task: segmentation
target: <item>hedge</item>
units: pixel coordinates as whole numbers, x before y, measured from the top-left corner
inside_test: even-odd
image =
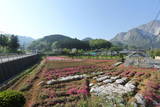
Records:
[[[11,90],[7,90],[7,91],[0,92],[0,107],[23,107],[25,103],[26,99],[25,101],[25,98],[21,92]]]

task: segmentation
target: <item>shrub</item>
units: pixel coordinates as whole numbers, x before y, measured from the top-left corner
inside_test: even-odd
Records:
[[[21,92],[20,92],[9,90],[1,92],[0,93],[0,107],[13,107],[14,106],[19,107],[23,107],[23,106],[25,103],[25,98]]]

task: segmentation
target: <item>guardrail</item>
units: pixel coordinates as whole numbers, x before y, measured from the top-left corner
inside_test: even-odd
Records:
[[[25,54],[19,54],[12,53],[8,54],[0,54],[0,63],[3,63],[15,60],[20,59],[22,58],[31,56],[36,55],[35,53]]]

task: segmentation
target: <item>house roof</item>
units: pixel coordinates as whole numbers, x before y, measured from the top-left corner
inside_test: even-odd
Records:
[[[130,54],[126,57],[148,57],[148,55],[142,52],[135,52]]]

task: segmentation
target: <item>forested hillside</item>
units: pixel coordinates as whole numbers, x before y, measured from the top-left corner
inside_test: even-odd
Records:
[[[66,36],[57,34],[58,35],[53,35],[45,36],[45,37],[32,42],[32,43],[28,48],[31,50],[39,50],[40,52],[51,51],[55,49],[71,49],[75,48],[78,49],[82,49],[86,50],[91,49],[108,48],[112,47],[111,46],[111,43],[109,41],[101,39],[94,39],[80,40],[75,38],[71,38]]]

